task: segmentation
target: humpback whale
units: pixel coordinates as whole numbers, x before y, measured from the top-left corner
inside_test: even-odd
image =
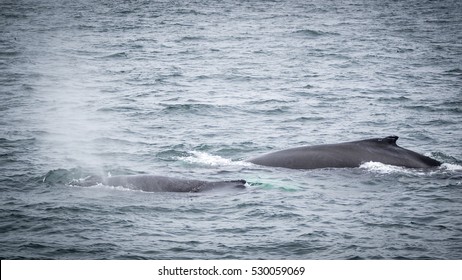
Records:
[[[129,189],[145,191],[146,192],[200,192],[223,188],[245,188],[246,180],[220,181],[207,181],[183,179],[163,176],[147,175],[141,174],[143,175],[132,175],[120,176],[102,177],[94,175],[78,180],[73,180],[69,185],[84,186],[92,186],[98,184],[102,184],[116,187],[121,186]]]
[[[390,136],[383,138],[378,138],[334,144],[329,144],[310,146],[306,146],[288,149],[270,153],[250,159],[249,162],[263,166],[280,167],[295,169],[337,168],[350,168],[357,167],[366,162],[378,162],[386,164],[411,168],[427,168],[440,166],[441,162],[410,150],[399,147],[396,143],[399,137],[397,136]]]

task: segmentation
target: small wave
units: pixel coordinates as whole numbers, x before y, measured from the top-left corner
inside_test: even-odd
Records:
[[[0,56],[3,57],[13,57],[21,54],[20,52],[16,51],[0,51]]]
[[[306,29],[303,29],[292,32],[295,34],[298,34],[307,36],[314,37],[320,36],[324,34],[324,32],[314,30]]]
[[[190,9],[182,8],[184,9],[179,9],[179,10],[175,12],[182,15],[206,15],[208,14],[204,12],[199,10]]]
[[[459,68],[455,68],[444,72],[446,75],[450,75],[457,76],[462,75],[462,70]]]
[[[192,151],[189,156],[181,157],[177,158],[180,160],[187,162],[187,163],[198,164],[214,166],[227,166],[234,165],[245,166],[249,166],[252,164],[247,162],[241,161],[234,161],[230,159],[224,158],[220,156],[208,154],[208,153],[197,151]]]
[[[219,106],[208,104],[204,104],[198,103],[190,104],[184,103],[186,104],[165,104],[163,103],[158,105],[165,107],[161,110],[167,113],[176,113],[174,114],[183,113],[201,113],[208,112],[212,110],[216,110],[218,108],[223,109],[224,107],[223,106]]]
[[[204,40],[206,39],[202,36],[194,36],[188,35],[190,36],[185,36],[177,40],[176,42],[180,42],[197,41]]]
[[[391,102],[395,103],[406,102],[411,101],[411,99],[407,97],[403,96],[396,97],[392,97],[386,96],[388,97],[382,97],[378,98],[378,101],[383,102]]]
[[[117,52],[115,53],[103,56],[100,58],[126,58],[128,56],[126,52]]]

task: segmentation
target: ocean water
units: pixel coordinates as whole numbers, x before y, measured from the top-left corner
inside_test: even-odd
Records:
[[[300,1],[178,1],[0,0],[0,258],[7,259],[462,259],[462,1]],[[245,159],[271,151],[300,146],[399,135],[399,145],[443,161],[439,169],[415,170],[369,162],[352,169],[294,170],[258,166],[247,163]],[[203,193],[150,193],[100,185],[87,188],[68,185],[70,181],[94,174],[138,174],[142,173],[205,180],[247,179],[246,190]]]

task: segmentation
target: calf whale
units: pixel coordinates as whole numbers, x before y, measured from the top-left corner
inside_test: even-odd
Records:
[[[118,187],[119,186],[130,189],[148,192],[200,192],[223,188],[245,188],[246,180],[220,181],[207,181],[183,179],[163,176],[150,175],[146,175],[132,175],[120,176],[102,177],[93,175],[86,178],[70,182],[70,185],[83,186],[91,186],[101,184]]]
[[[396,144],[399,136],[390,136],[383,138],[378,138],[349,142],[301,147],[288,149],[270,153],[250,159],[249,162],[256,164],[265,166],[280,167],[295,169],[337,168],[350,168],[357,167],[366,162],[378,162],[386,164],[411,168],[427,168],[440,166],[441,162],[431,158],[401,147]]]

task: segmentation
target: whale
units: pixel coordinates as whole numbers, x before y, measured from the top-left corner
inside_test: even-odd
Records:
[[[71,181],[68,185],[87,187],[102,184],[107,186],[120,187],[147,192],[190,192],[192,193],[209,191],[217,189],[241,189],[245,188],[246,180],[217,181],[206,181],[191,179],[186,179],[163,176],[143,174],[138,175],[124,175],[105,177],[94,175],[89,176],[85,178]]]
[[[358,167],[367,162],[379,162],[384,164],[412,168],[428,168],[440,166],[442,163],[434,159],[410,150],[401,147],[397,145],[398,136],[388,136],[383,138],[377,138],[333,144],[326,144],[293,148],[283,150],[269,153],[249,159],[248,161],[254,164],[265,166],[295,169],[341,168],[351,168]]]

